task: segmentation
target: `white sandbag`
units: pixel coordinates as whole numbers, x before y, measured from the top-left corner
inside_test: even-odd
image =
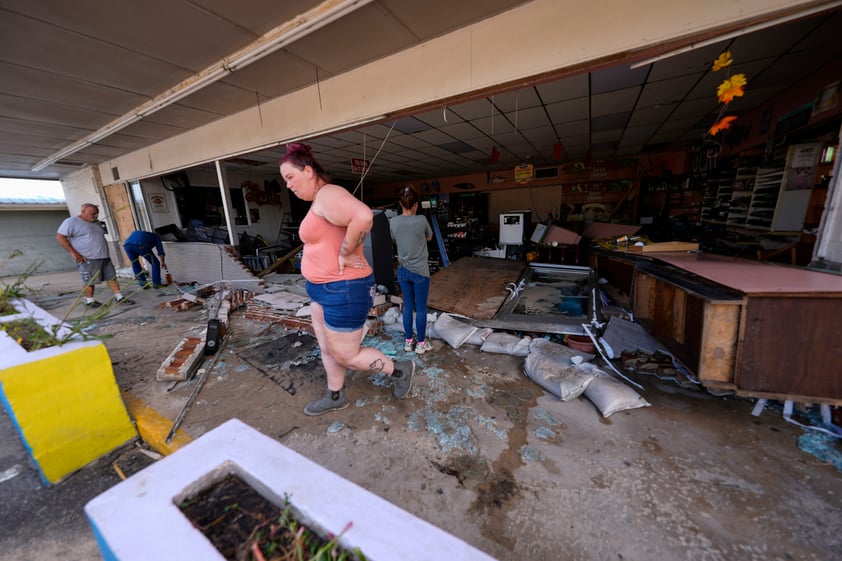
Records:
[[[525,360],[524,372],[527,377],[563,401],[569,401],[578,397],[583,393],[597,374],[573,364],[569,357],[555,348],[564,346],[545,341],[550,345],[540,344],[531,349]]]
[[[607,372],[596,376],[584,391],[585,396],[599,409],[603,416],[607,418],[615,412],[650,406],[651,405],[632,388],[607,374]]]
[[[441,338],[454,348],[458,348],[468,340],[478,329],[478,328],[458,319],[447,313],[442,313],[434,323],[434,331],[437,337]]]
[[[594,355],[576,350],[568,346],[553,342],[543,338],[534,338],[530,343],[529,350],[530,354],[537,352],[552,358],[561,364],[567,365],[572,364],[571,359],[575,356],[580,356],[586,361],[594,359]]]
[[[483,352],[506,354],[514,356],[524,357],[528,355],[532,338],[528,336],[520,337],[504,332],[490,334],[479,349]]]
[[[489,328],[478,328],[476,332],[469,337],[464,344],[469,344],[478,346],[482,346],[485,341],[488,337],[494,333],[493,329]]]

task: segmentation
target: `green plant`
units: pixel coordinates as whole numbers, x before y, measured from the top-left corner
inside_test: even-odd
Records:
[[[352,527],[350,522],[337,536],[331,535],[326,537],[306,526],[297,518],[287,495],[282,508],[265,499],[238,476],[230,474],[207,489],[179,503],[179,508],[211,542],[225,558],[231,561],[367,561],[359,549],[347,550],[339,544],[340,537]]]
[[[27,351],[33,351],[59,344],[58,340],[54,334],[47,331],[32,318],[26,318],[0,323],[0,331],[4,331],[13,339]]]
[[[37,272],[37,269],[44,263],[44,258],[40,261],[29,265],[25,271],[17,276],[17,278],[10,284],[3,283],[0,287],[0,316],[4,315],[15,314],[17,311],[10,301],[22,297],[28,289],[25,285],[26,280]],[[7,257],[8,261],[24,254],[19,250],[15,250]]]
[[[114,303],[113,297],[101,307],[94,310],[90,313],[71,321],[69,316],[80,304],[85,293],[81,290],[59,324],[47,327],[40,326],[33,318],[26,318],[0,324],[0,331],[4,331],[26,350],[31,351],[51,346],[60,346],[72,340],[102,340],[113,335],[92,335],[88,332],[96,322],[108,314]],[[30,265],[10,283],[3,283],[0,287],[0,317],[18,313],[13,301],[25,297],[29,290],[26,285],[26,280],[35,275],[45,259]],[[6,259],[13,259],[24,254],[16,249]]]

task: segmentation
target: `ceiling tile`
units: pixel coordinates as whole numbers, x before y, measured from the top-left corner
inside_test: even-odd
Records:
[[[595,117],[632,110],[634,108],[641,90],[641,87],[633,87],[606,93],[599,94],[591,96],[591,118]]]
[[[551,120],[555,124],[561,124],[580,120],[589,116],[589,99],[586,97],[579,98],[548,104],[546,108]]]
[[[655,82],[650,81],[644,87],[637,104],[636,110],[645,109],[660,105],[667,105],[681,101],[691,92],[703,73],[688,75]]]
[[[597,132],[615,129],[621,129],[625,127],[632,112],[621,112],[592,118],[590,122],[590,128],[592,132]]]
[[[680,76],[696,74],[709,70],[716,58],[728,45],[728,41],[721,41],[714,44],[697,48],[690,51],[675,55],[656,62],[652,65],[652,69],[648,78],[649,81],[659,81]]]
[[[657,125],[661,123],[666,119],[670,117],[673,111],[679,105],[676,103],[668,103],[653,107],[641,108],[635,110],[628,122],[628,127],[636,127],[644,125]]]
[[[473,100],[458,104],[459,105],[449,108],[464,120],[472,120],[489,116],[494,113],[498,113],[493,107],[487,98],[481,98],[479,99]]]
[[[499,111],[506,113],[513,112],[517,110],[524,110],[529,108],[541,106],[542,104],[534,88],[530,87],[498,94],[491,97],[492,101]]]
[[[547,113],[543,107],[533,107],[533,108],[515,111],[505,114],[506,118],[512,123],[515,130],[522,130],[543,127],[549,124]]]
[[[553,82],[535,85],[535,87],[544,104],[550,104],[578,98],[587,98],[589,93],[588,73],[578,75],[564,78]]]
[[[591,94],[597,94],[630,88],[634,86],[639,86],[643,84],[647,76],[648,68],[642,68],[632,69],[624,65],[620,65],[601,69],[591,72],[590,85]]]

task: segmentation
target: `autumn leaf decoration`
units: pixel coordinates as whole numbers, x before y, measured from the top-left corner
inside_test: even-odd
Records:
[[[720,118],[709,128],[708,132],[711,136],[715,136],[719,133],[730,128],[731,124],[738,118],[734,116],[723,116],[728,105],[734,98],[744,96],[744,89],[747,84],[747,79],[745,74],[740,73],[727,78],[718,86],[717,91],[718,101],[724,105],[720,111]],[[719,55],[713,64],[712,69],[715,72],[728,67],[734,62],[730,51],[725,51]]]
[[[744,87],[748,83],[744,74],[737,74],[725,80],[719,85],[717,92],[718,98],[721,103],[728,104],[736,97],[740,97],[744,95]]]
[[[725,116],[717,121],[714,125],[712,125],[708,132],[713,136],[724,130],[728,129],[733,121],[738,117],[735,116]]]

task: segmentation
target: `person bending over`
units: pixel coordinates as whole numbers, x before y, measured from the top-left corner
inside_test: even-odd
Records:
[[[166,267],[165,254],[160,236],[153,232],[139,230],[133,232],[125,241],[123,246],[125,253],[129,257],[135,278],[143,289],[150,288],[146,275],[140,262],[142,256],[151,266],[152,287],[156,289],[166,287],[162,282],[161,269]],[[155,256],[153,249],[157,251],[159,259]]]

